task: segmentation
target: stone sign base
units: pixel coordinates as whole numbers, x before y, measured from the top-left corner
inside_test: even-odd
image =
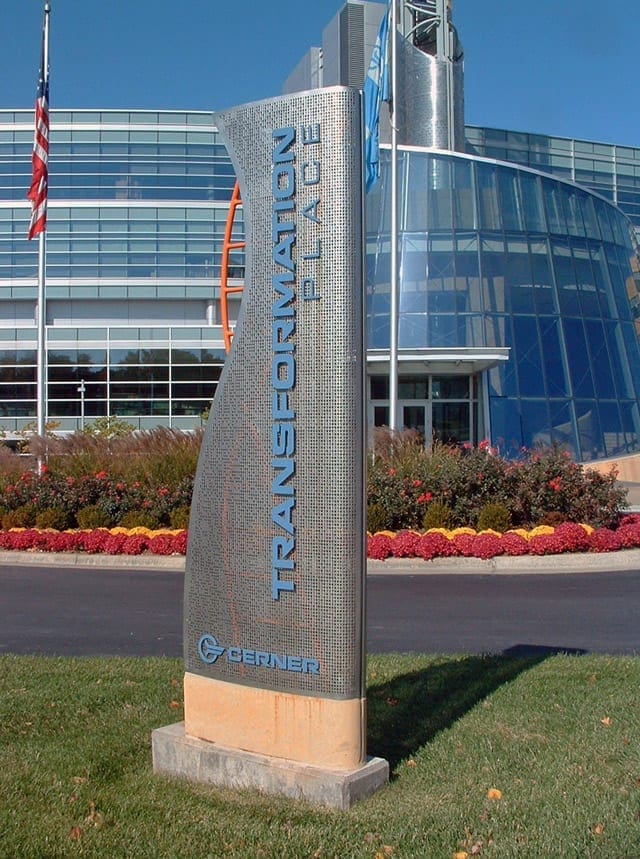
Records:
[[[356,802],[367,797],[388,783],[389,767],[387,760],[369,757],[364,765],[354,770],[339,771],[227,748],[185,734],[184,723],[178,723],[153,730],[152,735],[153,768],[156,773],[197,782],[238,789],[253,788],[265,793],[280,795],[346,811]]]

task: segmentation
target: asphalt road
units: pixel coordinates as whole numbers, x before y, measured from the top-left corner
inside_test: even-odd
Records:
[[[607,653],[640,653],[640,570],[618,572],[510,575],[500,574],[373,575],[368,578],[368,648],[370,652],[413,651],[444,653],[495,653],[510,650],[574,650]],[[182,655],[182,573],[165,570],[43,567],[3,565],[0,569],[0,653],[76,655]]]

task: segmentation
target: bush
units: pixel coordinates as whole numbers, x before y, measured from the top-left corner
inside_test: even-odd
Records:
[[[489,503],[484,506],[479,514],[476,527],[478,531],[492,530],[503,533],[511,527],[511,515],[505,506],[501,504],[495,504]]]
[[[35,506],[31,503],[27,503],[5,513],[2,519],[2,529],[7,530],[14,528],[27,528],[35,526],[37,510]]]
[[[107,528],[111,527],[113,523],[109,515],[102,509],[96,505],[89,505],[78,510],[77,515],[77,522],[80,529],[87,530],[92,530],[102,528]]]
[[[441,502],[435,501],[430,503],[423,518],[422,526],[425,531],[434,528],[447,528],[451,527],[453,518],[452,510],[445,504]]]
[[[537,524],[550,526],[555,528],[567,521],[567,517],[558,511],[553,511],[546,513],[542,516]]]
[[[130,511],[123,516],[118,524],[121,527],[131,529],[138,527],[146,528],[153,531],[159,527],[159,522],[157,517],[148,511],[140,510],[138,511]]]
[[[171,528],[175,530],[183,529],[187,529],[189,525],[190,513],[190,506],[178,506],[170,512],[170,520]]]
[[[372,534],[388,529],[387,515],[382,505],[378,503],[367,504],[367,521],[366,526],[368,531]]]
[[[374,449],[369,453],[367,484],[367,504],[378,504],[385,511],[385,526],[391,530],[415,529],[425,524],[425,513],[436,501],[450,510],[450,520],[434,512],[426,521],[432,527],[468,526],[477,522],[484,507],[489,504],[500,505],[509,512],[512,526],[526,528],[538,524],[553,513],[559,521],[583,522],[596,527],[614,528],[626,503],[626,489],[617,483],[615,470],[603,475],[573,462],[567,452],[556,446],[524,452],[519,460],[511,461],[501,458],[486,441],[474,448],[449,447],[434,443],[431,450],[426,450],[422,441],[408,433],[385,434],[378,432],[374,437]]]
[[[70,518],[68,512],[61,508],[54,507],[43,511],[38,512],[35,519],[35,527],[42,529],[54,529],[60,531],[66,530],[70,525]]]

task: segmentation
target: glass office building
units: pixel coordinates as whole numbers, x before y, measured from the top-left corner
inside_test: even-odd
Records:
[[[640,229],[640,148],[590,141],[499,129],[466,126],[465,131],[468,152],[494,159],[512,162],[550,173],[593,190],[618,206],[630,219],[639,233]]]
[[[640,149],[485,128],[459,126],[463,102],[462,49],[447,0],[416,0],[400,4],[396,45],[402,86],[396,94],[396,123],[399,141],[398,330],[398,425],[418,429],[426,438],[465,443],[487,438],[507,456],[535,443],[562,442],[575,458],[587,461],[640,449],[640,380],[638,267],[637,244],[631,221],[640,228]],[[389,423],[391,249],[389,150],[383,151],[381,181],[367,199],[367,291],[369,423],[376,426]],[[350,82],[352,75],[364,79],[385,5],[349,0],[322,32],[322,47],[308,52],[285,83],[285,91]],[[388,140],[388,125],[382,121],[380,138]],[[319,66],[307,75],[315,57]]]
[[[634,314],[639,302],[635,237],[629,220],[605,198],[537,171],[457,153],[438,153],[414,147],[400,149],[399,178],[403,199],[399,221],[399,408],[401,424],[421,431],[427,437],[457,443],[488,437],[501,452],[511,456],[537,443],[560,442],[577,458],[585,461],[637,450],[640,439],[640,354]],[[390,209],[387,150],[381,181],[368,200],[367,266],[367,309],[370,387],[370,423],[389,424]]]
[[[46,264],[47,418],[60,432],[73,431],[97,416],[119,415],[140,429],[162,424],[188,430],[198,425],[213,396],[224,360],[218,300],[222,240],[234,176],[229,157],[220,142],[210,113],[59,111],[51,111],[50,182]],[[36,325],[38,241],[26,241],[31,206],[25,196],[30,183],[33,111],[0,111],[0,428],[10,435],[33,423],[36,412]],[[238,253],[236,274],[242,275],[242,253]]]
[[[421,136],[435,118],[408,103],[404,112],[416,121],[400,148],[398,413],[402,424],[444,441],[476,443],[486,437],[508,456],[536,442],[560,441],[580,460],[592,460],[640,449],[639,265],[633,223],[640,230],[640,149],[464,125],[456,128],[454,152]],[[235,176],[208,111],[51,111],[50,183],[46,277],[47,418],[60,432],[70,432],[99,416],[118,415],[141,429],[162,425],[188,430],[198,426],[213,397],[224,360],[219,291],[223,235]],[[37,241],[27,242],[34,111],[0,111],[0,429],[9,436],[34,425],[37,405],[36,360]],[[390,199],[388,149],[382,148],[382,177],[367,199],[367,299],[369,423],[378,426],[389,422]],[[326,29],[323,49],[312,49],[289,79],[289,89],[361,81],[384,5],[350,0]],[[235,251],[231,285],[243,284],[243,252]],[[451,98],[461,99],[462,77],[456,72]],[[236,220],[234,239],[243,239],[242,219]]]

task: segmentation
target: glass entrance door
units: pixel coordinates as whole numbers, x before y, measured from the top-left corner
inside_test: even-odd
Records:
[[[479,424],[479,385],[477,376],[457,375],[424,375],[399,376],[398,421],[400,428],[415,430],[429,447],[434,439],[444,444],[459,445],[477,442],[481,428]],[[372,376],[371,381],[371,395],[368,412],[370,426],[389,426],[389,381],[387,376]]]
[[[446,444],[457,445],[471,441],[470,403],[462,403],[432,402],[432,438]]]
[[[458,445],[471,441],[471,416],[470,403],[451,403],[425,400],[420,402],[412,401],[399,403],[402,428],[414,430],[420,434],[428,445],[434,440],[451,445]]]
[[[432,436],[431,425],[431,403],[428,401],[414,401],[408,402],[399,402],[399,412],[401,419],[401,425],[403,429],[409,429],[419,433],[426,443],[429,444]]]

